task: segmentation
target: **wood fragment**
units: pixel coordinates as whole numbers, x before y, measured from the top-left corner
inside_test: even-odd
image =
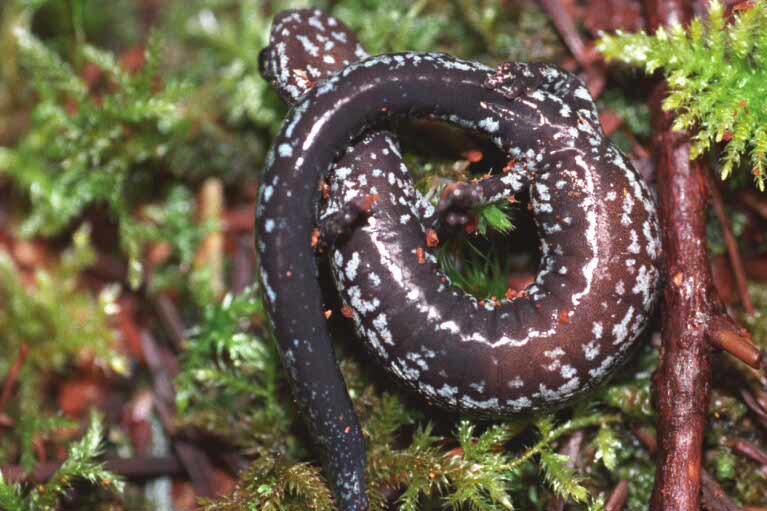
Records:
[[[30,350],[29,346],[24,343],[20,347],[19,354],[13,364],[9,371],[4,384],[2,394],[0,394],[0,415],[2,415],[12,394],[12,393],[24,364],[29,354]]]
[[[705,507],[709,511],[744,511],[741,507],[734,503],[724,491],[715,479],[704,470],[702,473],[702,497]]]
[[[767,411],[754,396],[752,393],[745,389],[741,389],[741,397],[748,408],[752,411],[763,428],[767,429]]]
[[[707,185],[708,171],[700,160],[690,161],[690,134],[673,130],[673,114],[663,111],[662,102],[667,93],[666,85],[660,81],[653,91],[650,104],[653,120],[652,146],[656,161],[661,227],[669,282],[664,291],[662,348],[653,388],[658,411],[658,448],[656,478],[651,505],[652,510],[699,511],[701,501],[703,436],[706,423],[711,382],[711,366],[709,358],[712,348],[710,327],[716,339],[719,325],[732,323],[714,286],[706,246],[706,210],[710,189]],[[677,24],[686,25],[691,21],[692,5],[691,0],[644,0],[647,25],[652,30]],[[741,350],[743,344],[731,343],[744,358],[748,358],[747,350]]]
[[[231,292],[236,295],[241,293],[247,288],[252,285],[254,281],[255,263],[255,252],[252,234],[241,234],[237,236],[235,243],[235,252],[232,263],[231,286]]]
[[[738,199],[744,204],[764,219],[767,219],[767,201],[763,196],[752,190],[745,190],[738,195]]]
[[[621,511],[624,507],[628,499],[629,493],[629,486],[627,480],[621,480],[612,492],[605,506],[605,511]]]
[[[218,178],[210,178],[203,183],[199,193],[199,206],[200,216],[199,221],[203,223],[212,223],[218,227],[208,234],[201,244],[195,257],[194,266],[195,271],[208,271],[210,289],[217,298],[222,298],[226,290],[224,275],[224,235],[221,229],[224,222],[223,214],[225,201],[223,185]]]
[[[173,448],[175,452],[193,484],[195,491],[199,497],[212,498],[215,494],[213,483],[213,466],[204,451],[189,441],[178,437],[174,423],[176,409],[175,404],[175,390],[172,385],[173,378],[178,374],[178,369],[168,362],[168,358],[173,356],[169,353],[163,353],[157,343],[149,332],[144,332],[142,338],[145,356],[151,374],[155,398],[155,405],[161,422],[171,438]]]
[[[762,361],[762,354],[758,347],[751,343],[751,337],[748,332],[740,328],[727,318],[719,317],[713,319],[707,330],[707,334],[710,341],[713,345],[729,353],[745,363],[755,369],[761,369]]]
[[[711,204],[720,224],[735,278],[742,305],[747,314],[754,314],[755,310],[748,287],[746,274],[739,248],[731,227],[729,218],[725,209],[723,200],[721,194],[717,185],[711,177],[710,173],[706,173],[707,183],[711,199]]]
[[[718,483],[705,469],[701,469],[701,497],[704,509],[711,511],[743,511],[743,509],[735,504],[727,495]],[[632,430],[637,437],[645,446],[652,455],[658,455],[658,444],[654,435],[646,429],[642,428],[633,428]]]
[[[733,439],[728,443],[733,450],[735,452],[767,468],[767,452],[758,446],[744,439]]]
[[[566,46],[580,66],[587,72],[587,89],[596,100],[604,90],[606,81],[604,66],[599,54],[589,49],[572,16],[561,0],[539,0],[540,4],[548,14]]]
[[[178,352],[183,352],[186,341],[185,327],[178,309],[172,299],[164,293],[154,295],[149,295],[148,298],[151,302],[162,325],[165,332],[172,343],[174,348]]]
[[[106,469],[129,480],[139,481],[164,476],[174,476],[183,475],[184,469],[176,457],[171,456],[165,457],[152,457],[120,458],[108,459],[104,462]],[[61,462],[47,462],[39,464],[32,473],[27,473],[21,465],[12,465],[0,467],[0,471],[6,482],[13,483],[27,482],[32,483],[46,483],[61,466]]]

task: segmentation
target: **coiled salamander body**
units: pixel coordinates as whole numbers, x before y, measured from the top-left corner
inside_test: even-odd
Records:
[[[297,89],[287,95],[295,103],[268,155],[257,207],[257,238],[263,288],[280,351],[298,403],[323,454],[341,509],[367,509],[364,441],[336,363],[323,311],[314,253],[320,181],[333,169],[331,198],[321,216],[326,220],[360,197],[379,197],[368,218],[332,249],[331,260],[340,293],[351,308],[360,337],[396,379],[437,406],[474,415],[501,417],[566,404],[606,378],[622,361],[647,322],[658,295],[660,248],[657,220],[651,193],[637,172],[602,132],[594,104],[579,79],[550,65],[508,63],[495,69],[442,54],[406,53],[370,57],[344,67],[329,78]],[[541,241],[541,264],[535,281],[521,296],[510,300],[480,302],[449,283],[425,243],[426,226],[434,221],[435,213],[414,190],[393,138],[388,133],[370,133],[349,147],[353,139],[378,122],[399,116],[439,119],[487,135],[516,164],[473,198],[481,202],[528,190]],[[276,82],[284,86],[302,75],[290,74],[289,45],[273,40],[277,32],[327,63],[343,54],[343,44],[323,57],[318,33],[331,40],[334,26],[355,51],[339,62],[365,56],[358,44],[350,45],[346,28],[314,11],[300,11],[276,21],[267,66]],[[304,16],[317,17],[312,29],[302,22]]]

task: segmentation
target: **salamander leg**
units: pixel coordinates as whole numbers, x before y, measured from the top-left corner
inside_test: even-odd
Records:
[[[369,216],[374,204],[377,200],[377,196],[367,196],[356,198],[343,205],[340,209],[327,215],[318,222],[318,226],[315,230],[312,240],[312,246],[318,252],[324,252],[336,244],[341,242],[346,238]]]
[[[492,176],[470,183],[457,183],[450,185],[443,191],[437,209],[437,222],[438,232],[462,227],[469,223],[472,218],[471,209],[488,203],[511,198],[520,190],[519,181],[505,174]]]
[[[437,209],[439,230],[444,230],[458,228],[468,224],[471,218],[471,209],[480,203],[483,199],[482,190],[472,184],[466,183],[455,183],[446,187],[441,196]]]

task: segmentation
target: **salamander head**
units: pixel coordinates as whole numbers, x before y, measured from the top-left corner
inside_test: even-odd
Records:
[[[291,104],[318,82],[334,74],[350,64],[366,57],[366,53],[351,30],[338,20],[316,9],[285,10],[275,17],[270,35],[269,45],[259,53],[259,68],[261,75],[277,89],[281,97]]]

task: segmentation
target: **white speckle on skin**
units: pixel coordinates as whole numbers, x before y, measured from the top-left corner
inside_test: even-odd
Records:
[[[468,386],[476,391],[476,392],[480,394],[484,392],[485,387],[485,383],[486,382],[482,381],[481,382],[468,384],[470,385]]]
[[[459,328],[457,324],[453,321],[446,321],[442,323],[437,327],[441,330],[446,330],[454,334],[459,332]]]
[[[292,146],[286,143],[284,143],[279,146],[278,151],[280,157],[286,158],[291,157],[293,153],[293,150]]]
[[[582,347],[584,352],[585,358],[590,361],[594,360],[600,352],[600,344],[596,341],[592,340],[586,345]]]
[[[354,280],[356,278],[357,270],[359,266],[360,262],[360,258],[359,253],[355,251],[346,266],[346,272],[345,270],[346,275],[350,280]]]
[[[612,332],[615,339],[613,344],[618,345],[622,343],[627,339],[628,335],[628,326],[634,312],[634,307],[630,306],[626,314],[622,320],[613,327]]]
[[[458,392],[458,388],[451,386],[445,383],[441,388],[437,389],[437,393],[442,397],[446,399],[451,399],[456,396]]]
[[[489,133],[494,133],[499,130],[500,122],[492,117],[488,117],[479,121],[478,126],[485,131]]]

